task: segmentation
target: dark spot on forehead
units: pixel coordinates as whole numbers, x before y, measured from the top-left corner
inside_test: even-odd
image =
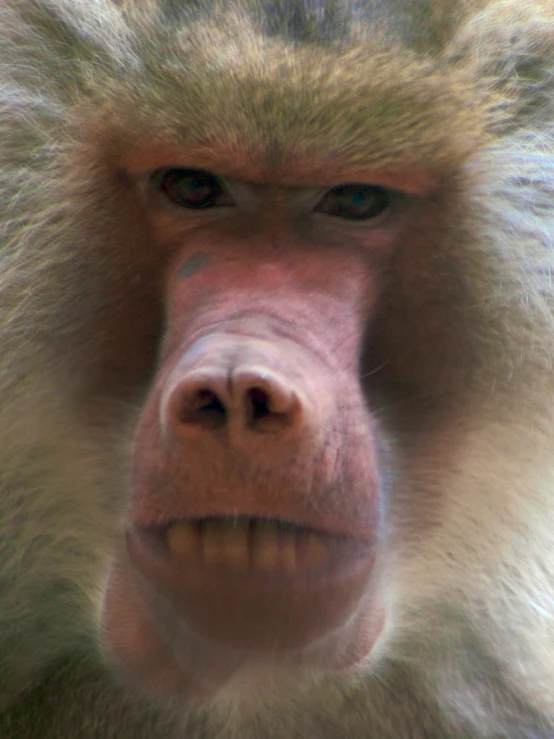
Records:
[[[352,38],[374,38],[376,34],[391,34],[395,38],[402,38],[408,45],[422,43],[424,49],[444,35],[448,22],[438,10],[434,0],[240,0],[236,4],[237,9],[251,19],[254,26],[269,38],[277,37],[293,43],[308,43],[326,45],[348,44]],[[161,11],[162,22],[172,29],[192,23],[207,21],[222,10],[221,0],[159,0],[158,5]]]
[[[182,278],[189,278],[203,268],[209,263],[211,258],[208,254],[199,253],[190,257],[184,262],[179,271],[179,276]]]

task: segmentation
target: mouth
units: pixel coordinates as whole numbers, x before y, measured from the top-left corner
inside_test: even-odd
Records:
[[[137,527],[138,539],[156,556],[172,561],[182,572],[189,568],[199,571],[205,576],[241,577],[246,574],[250,577],[290,579],[328,577],[334,569],[366,555],[373,550],[371,543],[353,541],[343,536],[326,532],[286,520],[243,515],[239,516],[217,516],[173,521],[162,525]]]
[[[321,532],[286,521],[245,516],[223,516],[177,521],[161,526],[131,529],[126,542],[131,561],[146,580],[147,600],[152,603],[159,602],[160,596],[169,601],[188,627],[208,640],[248,649],[297,649],[303,647],[345,623],[354,611],[368,585],[374,563],[375,549],[372,545]]]

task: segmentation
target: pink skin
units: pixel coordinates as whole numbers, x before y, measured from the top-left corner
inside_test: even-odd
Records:
[[[380,489],[375,431],[359,382],[359,356],[363,331],[375,298],[373,267],[364,252],[328,247],[315,254],[309,246],[286,250],[286,256],[264,261],[254,247],[235,253],[228,248],[203,248],[178,256],[168,277],[167,328],[158,375],[139,421],[134,442],[131,491],[127,519],[127,547],[110,574],[103,614],[105,642],[115,662],[153,694],[190,700],[210,697],[244,664],[264,662],[303,665],[310,669],[341,669],[365,657],[383,626],[383,612],[376,595],[376,543],[379,533]],[[229,573],[203,563],[190,567],[174,559],[165,542],[165,528],[170,522],[219,516],[247,516],[285,520],[320,535],[329,552],[325,564],[315,568],[299,564],[295,571]],[[225,413],[204,413],[204,402],[216,397]]]

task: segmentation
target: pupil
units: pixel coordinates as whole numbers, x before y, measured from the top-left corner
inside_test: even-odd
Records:
[[[360,188],[347,190],[339,195],[339,199],[341,202],[341,207],[346,213],[349,211],[356,215],[362,215],[367,212],[370,213],[378,207],[378,198],[373,190],[374,189]]]
[[[210,193],[210,188],[208,184],[198,178],[191,178],[188,183],[188,187],[187,188],[191,197],[196,198],[200,198]]]
[[[348,202],[348,197],[345,199],[347,200],[346,205],[347,209],[350,206],[352,210],[356,213],[361,213],[370,206],[373,204],[374,198],[366,193],[361,191],[358,191],[353,193],[350,197],[350,205]]]

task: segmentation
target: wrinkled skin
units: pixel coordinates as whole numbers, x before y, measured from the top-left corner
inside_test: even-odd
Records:
[[[0,7],[0,731],[2,739],[266,739],[360,737],[371,739],[548,739],[554,736],[554,412],[552,282],[554,12],[549,2],[447,0],[288,3],[73,0],[6,0]]]

